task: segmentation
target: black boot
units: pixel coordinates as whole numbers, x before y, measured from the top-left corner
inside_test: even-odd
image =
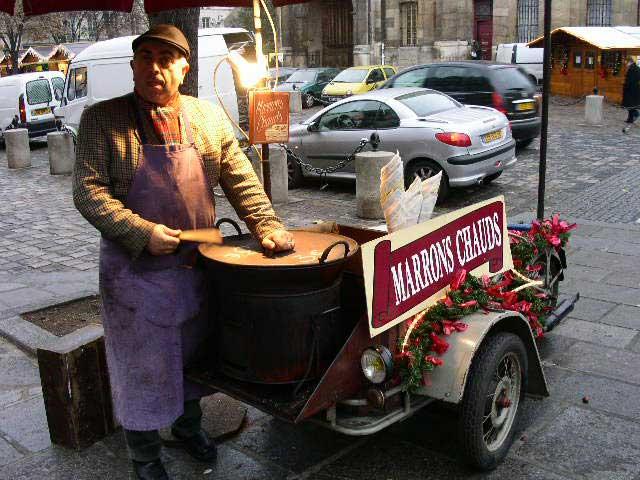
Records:
[[[133,462],[134,471],[137,479],[142,480],[170,480],[170,479],[160,459],[147,463],[134,461]]]
[[[202,462],[211,462],[215,460],[217,456],[217,449],[215,444],[213,441],[205,431],[201,429],[193,435],[186,437],[183,436],[172,428],[172,435],[180,441],[168,443],[166,445],[173,448],[182,448],[193,458]]]

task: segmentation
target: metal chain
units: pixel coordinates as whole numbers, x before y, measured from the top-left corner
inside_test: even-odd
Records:
[[[355,160],[355,156],[362,151],[369,142],[369,139],[363,138],[352,154],[332,166],[324,168],[315,167],[310,164],[305,162],[299,157],[285,144],[279,144],[286,152],[288,157],[290,157],[302,168],[310,172],[312,172],[320,176],[323,182],[322,183],[321,190],[327,187],[326,178],[327,174],[330,174],[342,169],[351,162]]]

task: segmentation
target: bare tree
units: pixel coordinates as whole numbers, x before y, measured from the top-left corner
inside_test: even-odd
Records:
[[[64,13],[56,13],[40,16],[39,21],[44,31],[48,31],[51,38],[55,44],[77,42],[87,37],[87,12],[66,12]]]
[[[29,23],[30,19],[24,15],[22,4],[22,0],[17,0],[15,5],[15,9],[13,17],[4,13],[0,14],[0,38],[2,42],[4,50],[8,52],[11,58],[11,74],[15,74],[19,73],[19,52],[22,45],[23,37],[25,30],[25,26]]]
[[[149,21],[144,9],[144,0],[135,0],[133,6],[131,13],[129,15],[130,33],[133,35],[137,35],[142,33],[149,28]]]
[[[185,35],[189,43],[191,52],[190,71],[187,75],[183,84],[180,89],[181,93],[197,97],[198,93],[198,33],[200,8],[186,8],[184,9],[169,10],[155,14],[149,14],[149,21],[150,25],[155,25],[163,23],[167,23],[172,24],[181,29]]]

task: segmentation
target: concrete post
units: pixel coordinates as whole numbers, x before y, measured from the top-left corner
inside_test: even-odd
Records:
[[[290,108],[290,113],[302,113],[302,93],[299,91],[295,91],[293,92],[289,92]]]
[[[10,169],[26,168],[31,166],[31,154],[29,144],[28,129],[10,129],[3,132],[6,148],[8,167]]]
[[[586,95],[585,110],[585,120],[588,125],[601,125],[603,120],[603,96],[599,95]]]
[[[50,175],[70,174],[72,173],[74,161],[74,149],[73,140],[70,134],[63,132],[52,132],[47,135],[48,150],[50,169]]]
[[[278,145],[270,145],[270,157],[269,155],[271,178],[271,189],[272,203],[288,203],[288,181],[287,158],[286,152]]]
[[[251,163],[252,166],[260,182],[263,183],[262,166],[260,158],[253,147],[250,147],[246,152],[247,157]],[[259,144],[255,146],[260,150],[261,146]]]
[[[355,162],[356,178],[356,190],[357,216],[361,218],[372,219],[384,219],[384,214],[380,202],[380,174],[381,168],[389,162],[393,157],[395,153],[380,151],[369,151],[356,154]]]

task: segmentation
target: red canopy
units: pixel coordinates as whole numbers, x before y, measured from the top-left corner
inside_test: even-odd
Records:
[[[104,10],[130,12],[133,4],[133,0],[23,0],[24,15],[36,15],[63,11]],[[145,0],[145,11],[150,14],[165,10],[196,7],[213,6],[252,7],[253,0]],[[13,15],[16,0],[0,0],[0,11]],[[304,3],[310,0],[272,0],[275,7],[298,3]]]

